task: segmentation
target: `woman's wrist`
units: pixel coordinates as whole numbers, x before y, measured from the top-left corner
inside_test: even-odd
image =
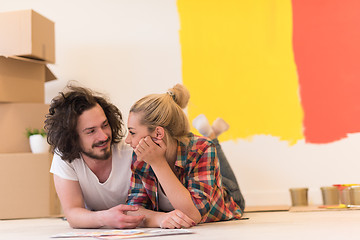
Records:
[[[162,170],[163,169],[165,168],[163,167],[169,167],[169,164],[167,162],[165,157],[161,157],[163,158],[160,158],[155,161],[154,161],[150,164],[153,170],[156,171],[156,169]]]

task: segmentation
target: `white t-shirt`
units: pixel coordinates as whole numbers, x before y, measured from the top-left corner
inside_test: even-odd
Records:
[[[82,157],[74,160],[70,163],[61,159],[60,155],[54,154],[50,172],[62,178],[79,182],[85,203],[87,209],[96,211],[108,209],[120,204],[125,204],[129,188],[130,187],[132,150],[130,146],[126,144],[123,141],[112,146],[112,170],[106,182],[100,183],[97,177],[89,168]]]

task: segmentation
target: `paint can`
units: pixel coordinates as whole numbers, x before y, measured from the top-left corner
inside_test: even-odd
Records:
[[[340,201],[339,191],[337,187],[333,186],[328,186],[324,187],[321,187],[322,196],[323,200],[323,205],[327,206],[332,205],[339,205]]]
[[[350,199],[351,205],[352,207],[354,206],[358,206],[356,207],[360,206],[360,186],[353,186],[349,187],[350,189]]]
[[[308,188],[291,188],[289,189],[290,191],[292,203],[292,206],[307,206],[308,204]]]

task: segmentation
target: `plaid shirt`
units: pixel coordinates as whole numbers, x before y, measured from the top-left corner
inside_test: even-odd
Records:
[[[206,138],[196,136],[191,133],[189,135],[189,143],[186,145],[178,141],[177,155],[177,159],[175,163],[175,170],[180,182],[187,188],[191,195],[193,202],[199,211],[202,217],[201,222],[209,222],[234,219],[240,219],[242,215],[241,210],[230,195],[224,189],[222,185],[219,164],[214,144]],[[133,153],[131,183],[127,203],[131,205],[140,205],[148,209],[157,211],[159,209],[158,202],[158,198],[157,179],[150,165],[143,161],[137,161],[136,153]]]

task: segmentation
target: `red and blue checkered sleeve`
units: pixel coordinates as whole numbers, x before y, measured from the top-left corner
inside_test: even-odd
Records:
[[[145,188],[142,182],[140,177],[136,172],[136,167],[134,166],[135,160],[134,158],[131,167],[132,173],[129,191],[128,190],[127,204],[132,205],[139,205],[144,207],[145,208],[150,208],[151,204],[151,202],[148,196]]]
[[[218,165],[218,161],[215,148],[213,145],[205,144],[204,143],[200,146],[196,146],[197,148],[195,152],[190,153],[190,158],[191,162],[188,170],[190,171],[188,177],[187,181],[188,183],[187,187],[192,197],[194,203],[201,215],[203,217],[207,216],[209,212],[212,208],[212,200],[214,193],[218,188],[216,187],[217,183],[217,179],[219,172]]]

